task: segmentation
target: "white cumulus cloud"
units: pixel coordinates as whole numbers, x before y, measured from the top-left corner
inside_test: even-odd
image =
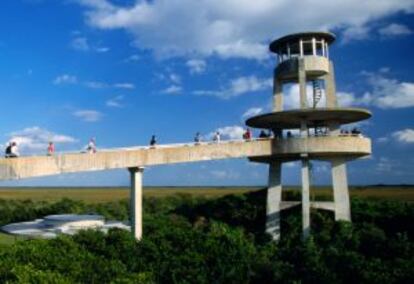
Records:
[[[87,87],[93,89],[102,89],[108,87],[108,84],[104,82],[94,81],[87,81],[83,84]]]
[[[78,142],[75,138],[67,135],[59,134],[37,126],[33,126],[16,131],[8,134],[9,140],[17,143],[20,151],[23,154],[32,154],[41,151],[46,151],[49,142],[53,142],[56,144],[72,144]]]
[[[179,76],[179,75],[175,73],[171,73],[170,75],[169,73],[169,79],[172,83],[177,84],[181,84],[181,76]]]
[[[95,50],[96,52],[101,53],[105,53],[111,50],[110,49],[109,47],[96,47]]]
[[[267,58],[267,45],[270,40],[289,33],[306,30],[322,30],[333,29],[342,30],[347,40],[364,38],[370,31],[372,22],[399,13],[414,13],[414,2],[410,0],[363,0],[331,1],[319,0],[295,2],[284,0],[198,0],[172,0],[136,1],[128,5],[121,5],[109,0],[76,0],[82,5],[86,7],[85,15],[87,23],[91,26],[105,30],[112,29],[123,29],[132,35],[135,46],[141,49],[151,49],[158,56],[164,57],[193,55],[204,56],[217,55],[224,58],[235,57],[258,59]]]
[[[207,65],[206,61],[201,59],[191,59],[186,62],[186,66],[189,68],[190,74],[200,74],[205,72]]]
[[[222,99],[227,99],[239,96],[248,93],[260,91],[270,89],[272,85],[272,79],[262,79],[255,76],[247,76],[236,78],[230,81],[226,87],[223,87],[218,90],[197,90],[192,93],[196,95],[200,95],[215,96]]]
[[[99,53],[106,53],[110,51],[110,48],[106,46],[98,46],[91,44],[88,38],[84,36],[82,36],[80,32],[77,32],[73,34],[76,36],[71,39],[70,45],[74,50],[84,52],[93,51]]]
[[[79,51],[88,51],[90,50],[90,46],[87,38],[85,37],[76,37],[72,39],[71,44],[72,48]]]
[[[99,121],[102,117],[103,116],[101,112],[94,110],[78,110],[72,113],[73,115],[74,116],[86,122],[95,122]]]
[[[77,82],[77,77],[73,75],[65,74],[64,74],[56,77],[53,82],[55,85],[70,84],[76,84]]]
[[[87,88],[96,89],[112,88],[123,89],[128,89],[130,90],[135,89],[135,85],[132,83],[122,82],[124,83],[115,83],[113,84],[105,82],[99,81],[85,81],[84,84]]]
[[[116,108],[120,108],[124,107],[123,102],[123,96],[117,96],[113,98],[106,101],[106,106]]]
[[[391,109],[413,107],[414,105],[414,83],[410,82],[403,82],[393,79],[385,77],[383,73],[374,73],[366,72],[363,74],[367,77],[368,83],[372,88],[371,92],[366,92],[361,99],[361,103],[372,105],[385,109]]]
[[[402,129],[404,130],[395,131],[392,135],[393,138],[400,142],[407,143],[414,143],[414,129]]]
[[[135,85],[131,83],[117,83],[112,86],[116,88],[127,89],[134,89],[135,87]]]
[[[240,178],[240,173],[237,172],[232,170],[213,170],[209,172],[214,178],[221,179],[227,179],[225,180],[232,179],[236,179]]]
[[[180,94],[182,91],[182,87],[177,85],[172,85],[170,86],[165,89],[161,91],[161,93],[168,94]]]
[[[382,28],[378,31],[380,35],[387,36],[395,36],[408,35],[412,33],[412,29],[411,31],[407,26],[400,24],[394,23],[392,23]]]
[[[250,108],[243,113],[242,118],[246,118],[250,117],[255,116],[263,112],[263,108],[259,107],[254,107]]]

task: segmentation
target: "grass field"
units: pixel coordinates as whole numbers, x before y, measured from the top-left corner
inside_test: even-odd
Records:
[[[120,187],[96,188],[43,188],[23,187],[21,188],[0,188],[0,199],[9,200],[23,200],[30,199],[34,201],[42,201],[55,202],[65,198],[83,201],[87,203],[102,203],[121,200],[129,198],[129,189]],[[178,194],[187,194],[198,197],[215,198],[231,194],[241,194],[262,189],[260,187],[148,187],[144,189],[144,197],[156,197],[160,198]],[[392,200],[410,202],[414,202],[414,186],[371,186],[369,187],[351,187],[350,192],[352,197],[377,200]],[[328,198],[332,198],[332,190],[328,187],[316,187],[311,190],[311,199],[321,197]],[[0,246],[13,244],[18,238],[0,232]],[[298,191],[299,187],[286,187],[285,191]]]
[[[7,234],[3,233],[0,232],[0,248],[2,245],[9,246],[7,245],[12,245],[14,243],[18,240],[25,239],[22,237],[20,237]]]
[[[15,199],[19,200],[26,199],[30,199],[34,201],[57,201],[66,198],[77,200],[81,200],[88,203],[98,203],[121,200],[129,197],[129,189],[120,187],[118,188],[111,187],[105,188],[38,188],[24,187],[22,188],[0,188],[0,199],[10,200]],[[163,197],[178,194],[187,194],[200,197],[213,198],[219,197],[230,194],[240,194],[261,189],[259,187],[146,187],[144,190],[144,197]],[[382,199],[414,202],[414,186],[371,186],[369,187],[351,187],[350,191],[351,197],[356,197],[372,199]],[[331,188],[327,187],[316,187],[311,190],[311,197],[317,198],[322,196],[326,198],[331,198],[332,194]],[[287,190],[298,190],[298,187],[287,187]]]

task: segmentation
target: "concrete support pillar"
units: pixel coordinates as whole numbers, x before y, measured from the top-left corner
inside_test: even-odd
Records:
[[[129,168],[130,175],[131,179],[130,198],[130,203],[131,213],[130,218],[131,232],[136,239],[139,240],[142,238],[142,181],[144,168],[140,167],[136,167],[134,168]]]
[[[302,120],[301,122],[300,133],[300,137],[303,138],[307,138],[309,136],[309,132],[306,121]]]
[[[310,196],[309,198],[310,192],[310,178],[309,161],[306,157],[306,159],[302,159],[301,175],[302,179],[302,220],[303,238],[307,238],[309,236],[310,232]]]
[[[308,108],[308,103],[306,91],[306,77],[304,60],[303,58],[299,58],[298,61],[298,78],[300,97],[300,108]]]
[[[322,52],[322,56],[325,57],[326,57],[325,45],[325,41],[326,40],[322,39],[321,44]]]
[[[317,55],[317,51],[316,40],[315,38],[312,38],[312,53],[315,57]]]
[[[340,220],[351,221],[351,215],[349,195],[348,185],[347,178],[346,163],[345,159],[340,158],[332,159],[332,176],[334,197],[335,209],[335,220]]]
[[[283,89],[282,82],[276,79],[276,73],[274,77],[273,94],[273,111],[282,111],[283,109]]]
[[[266,207],[266,232],[272,236],[273,240],[278,240],[280,237],[280,207],[282,195],[281,172],[281,161],[272,161],[269,165],[269,172],[268,185]]]
[[[325,75],[324,75],[323,79],[325,83],[326,106],[326,107],[330,108],[334,108],[338,106],[337,104],[335,80],[333,63],[331,62],[330,61],[329,68],[329,73]]]

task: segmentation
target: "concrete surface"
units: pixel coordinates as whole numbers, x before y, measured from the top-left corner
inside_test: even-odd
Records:
[[[313,157],[322,157],[336,155],[342,156],[367,155],[371,154],[371,144],[370,139],[357,137],[311,137],[306,139],[296,138],[277,140],[266,139],[262,140],[253,140],[249,142],[237,141],[196,145],[160,146],[153,149],[149,148],[139,148],[119,149],[100,151],[94,154],[80,153],[75,153],[52,156],[42,156],[22,157],[10,159],[0,158],[0,180],[6,180],[53,175],[86,171],[94,171],[168,164],[235,158],[271,156],[285,158],[297,157],[302,153],[308,153]]]
[[[130,219],[131,232],[136,239],[139,240],[142,238],[143,227],[142,220],[142,199],[143,195],[142,191],[143,185],[143,176],[144,168],[140,167],[135,167],[133,168],[129,168],[130,176],[131,180],[130,203],[131,212]]]
[[[351,213],[349,195],[347,178],[346,163],[345,159],[339,158],[332,159],[332,178],[333,188],[335,207],[335,220],[351,221]]]
[[[280,209],[282,195],[281,172],[281,165],[280,161],[272,161],[269,165],[269,178],[267,194],[266,209],[266,232],[270,234],[274,240],[279,239],[280,235],[280,215],[281,207]]]
[[[260,115],[247,119],[246,124],[251,127],[270,129],[276,127],[284,129],[295,129],[300,128],[300,124],[302,120],[306,120],[308,127],[313,127],[316,122],[318,126],[326,126],[333,121],[339,124],[347,124],[371,118],[371,112],[365,109],[357,108],[307,108],[305,109],[296,109],[270,113]]]

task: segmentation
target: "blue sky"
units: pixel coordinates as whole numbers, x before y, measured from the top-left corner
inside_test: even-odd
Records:
[[[397,0],[335,1],[237,0],[148,0],[3,0],[0,11],[0,92],[2,103],[2,118],[0,122],[0,145],[4,146],[11,139],[18,141],[23,154],[44,154],[48,139],[54,140],[59,151],[79,151],[91,137],[96,137],[98,147],[105,148],[147,144],[151,135],[156,134],[161,144],[191,141],[195,132],[199,131],[206,135],[220,128],[227,138],[238,136],[248,115],[268,111],[270,107],[272,71],[276,58],[266,50],[271,40],[292,32],[311,30],[329,30],[337,34],[337,40],[329,51],[335,66],[338,95],[342,104],[369,108],[373,113],[373,118],[359,126],[373,140],[373,154],[370,158],[349,163],[348,170],[350,184],[414,183],[414,122],[414,58],[411,50],[414,45],[414,1]],[[267,166],[251,164],[243,159],[155,167],[147,168],[144,181],[148,185],[264,185],[267,178]],[[128,185],[127,170],[97,173],[85,173],[12,182],[4,182],[0,185]],[[329,164],[314,163],[314,183],[330,184]],[[296,164],[284,165],[283,181],[288,184],[297,184],[300,171]],[[287,108],[296,107],[297,86],[285,88]]]

